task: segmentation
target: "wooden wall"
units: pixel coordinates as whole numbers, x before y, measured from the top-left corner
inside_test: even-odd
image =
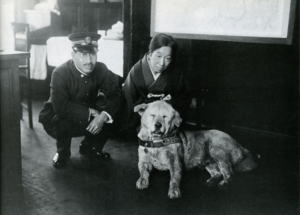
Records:
[[[98,2],[104,2],[102,3],[92,3],[88,0],[58,0],[58,4],[60,9],[61,15],[60,17],[62,22],[62,34],[68,34],[77,31],[86,31],[97,32],[97,30],[106,30],[110,29],[112,25],[119,21],[123,21],[123,7],[122,2],[110,2],[102,0]],[[33,9],[35,5],[40,1],[38,0],[15,0],[16,4],[15,5],[15,17],[16,22],[25,22],[25,16],[22,10],[28,10]]]
[[[203,125],[222,128],[226,126],[237,127],[277,134],[281,134],[291,136],[299,136],[299,11],[297,8],[293,45],[287,45],[250,43],[198,40],[191,40],[179,39],[180,50],[178,58],[178,68],[185,71],[187,77],[193,89],[193,93],[198,102],[198,110],[197,115],[198,123]],[[150,39],[150,11],[151,0],[141,2],[136,0],[131,0],[131,6],[132,14],[130,23],[132,31],[131,44],[132,53],[131,60],[132,64],[138,61],[141,55],[147,51],[147,46]],[[138,12],[135,8],[139,8]]]
[[[298,123],[299,103],[299,44],[287,45],[261,44],[207,41],[192,41],[192,54],[193,64],[189,79],[196,93],[203,103],[201,111],[201,122],[206,125],[231,125],[272,132],[290,135],[297,135],[299,131]]]
[[[147,50],[148,45],[150,40],[150,20],[151,4],[151,0],[142,0],[144,1],[136,0],[123,0],[124,27],[124,77],[126,77],[129,72],[131,68],[144,54]]]
[[[90,3],[89,0],[61,0],[59,5],[61,12],[61,18],[63,21],[62,30],[69,32],[80,31],[84,31],[97,32],[97,30],[106,30],[111,29],[111,26],[119,21],[123,21],[122,6],[122,2],[114,3]]]

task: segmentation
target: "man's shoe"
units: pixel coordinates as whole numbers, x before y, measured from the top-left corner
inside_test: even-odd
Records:
[[[55,168],[59,168],[65,166],[68,159],[69,158],[65,158],[59,155],[59,153],[56,153],[53,158],[53,165]]]
[[[110,159],[110,154],[106,152],[102,151],[97,151],[94,147],[92,153],[92,158],[99,160],[106,160]]]
[[[90,145],[89,145],[83,141],[82,141],[79,147],[79,153],[82,155],[89,155],[91,154],[91,150],[92,150]]]

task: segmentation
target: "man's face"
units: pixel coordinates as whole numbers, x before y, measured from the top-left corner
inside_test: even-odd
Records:
[[[94,69],[97,61],[97,52],[91,52],[87,51],[81,52],[77,51],[73,51],[72,53],[72,57],[77,67],[83,72],[87,74],[91,73]]]

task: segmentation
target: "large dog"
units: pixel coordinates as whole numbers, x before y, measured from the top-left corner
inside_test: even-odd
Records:
[[[160,100],[149,104],[140,104],[133,109],[141,115],[141,129],[138,135],[140,142],[138,151],[139,155],[139,161],[138,165],[140,173],[140,177],[136,183],[137,189],[146,189],[149,185],[149,176],[153,167],[162,170],[169,170],[171,176],[168,194],[170,199],[182,197],[179,188],[182,175],[182,163],[188,169],[195,167],[205,168],[210,173],[211,177],[206,183],[208,187],[218,183],[219,188],[225,189],[232,177],[234,171],[250,171],[258,166],[252,157],[251,153],[226,133],[216,130],[183,131],[178,129],[182,121],[177,111],[172,108],[172,106],[164,101]]]

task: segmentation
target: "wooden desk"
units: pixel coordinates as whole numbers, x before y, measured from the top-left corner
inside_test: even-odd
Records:
[[[23,195],[22,178],[21,151],[20,126],[20,107],[18,63],[20,59],[29,58],[30,54],[26,52],[17,52],[0,52],[0,68],[1,110],[0,114],[1,122],[1,214],[5,215],[16,214],[26,214],[25,211]]]

